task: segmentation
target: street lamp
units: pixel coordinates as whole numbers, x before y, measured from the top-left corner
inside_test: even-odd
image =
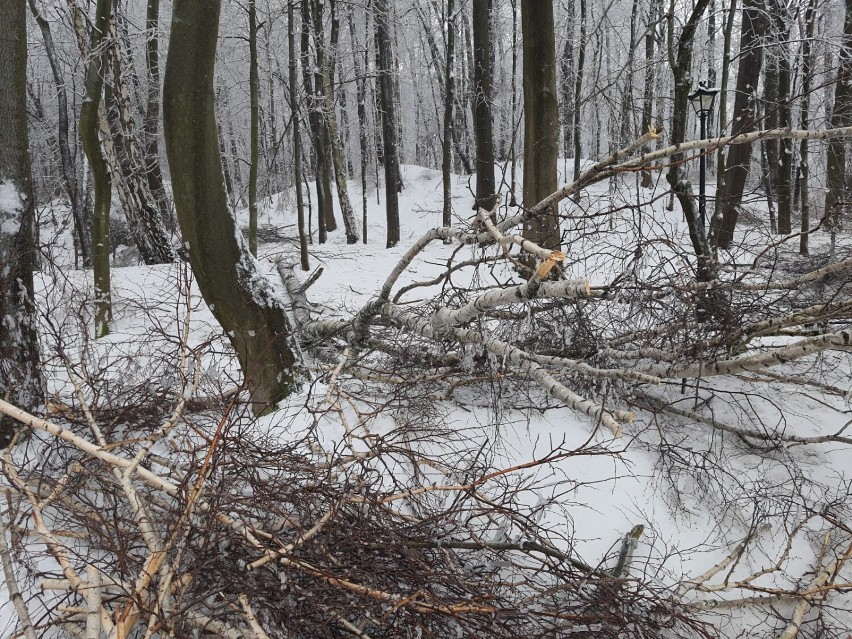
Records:
[[[703,141],[707,136],[706,127],[707,117],[713,106],[716,95],[719,93],[719,89],[706,86],[706,82],[703,81],[699,83],[699,88],[688,96],[693,108],[700,119],[700,136]],[[701,148],[700,160],[699,215],[702,227],[706,230],[706,223],[705,182],[706,160],[704,150]]]

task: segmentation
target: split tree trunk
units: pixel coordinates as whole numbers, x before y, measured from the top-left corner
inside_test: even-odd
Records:
[[[255,413],[265,412],[291,393],[300,383],[300,371],[284,303],[259,271],[257,262],[246,249],[227,204],[215,118],[213,78],[221,0],[175,0],[171,36],[166,68],[164,94],[164,131],[177,213],[193,270],[203,297],[235,349]]]

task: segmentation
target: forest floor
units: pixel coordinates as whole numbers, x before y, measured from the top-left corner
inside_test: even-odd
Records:
[[[512,490],[514,508],[544,532],[555,547],[592,567],[614,570],[625,535],[642,526],[625,575],[672,592],[725,560],[745,538],[751,545],[713,579],[716,591],[685,593],[686,602],[702,601],[700,614],[723,636],[778,636],[797,602],[783,598],[769,606],[723,605],[712,611],[708,602],[806,588],[824,554],[825,523],[810,516],[808,508],[844,507],[852,474],[850,446],[837,442],[766,449],[745,446],[698,421],[630,407],[637,415],[618,440],[588,417],[510,386],[442,381],[427,367],[407,373],[423,376],[423,394],[408,402],[393,391],[401,372],[375,370],[375,378],[384,377],[381,392],[371,397],[371,380],[348,380],[356,404],[376,403],[369,420],[356,410],[351,424],[322,409],[334,380],[333,367],[311,358],[312,380],[276,412],[256,419],[239,410],[228,426],[238,431],[250,424],[259,439],[298,440],[308,431],[328,453],[368,454],[371,440],[408,442],[426,457],[455,456],[457,472],[471,455],[471,473],[508,469],[492,487],[486,480],[480,489],[490,495]],[[72,268],[69,229],[49,220],[66,212],[42,210],[42,239],[46,253],[39,279],[39,300],[50,397],[56,406],[75,405],[74,379],[85,379],[103,395],[89,398],[104,410],[129,405],[142,384],[154,395],[185,387],[173,356],[186,328],[188,348],[198,354],[203,378],[193,399],[223,395],[239,385],[239,370],[209,309],[204,305],[185,264],[116,267],[112,273],[115,318],[110,336],[95,342],[86,338],[92,273]],[[639,269],[690,278],[688,239],[679,206],[666,210],[667,199],[623,181],[614,190],[604,181],[561,207],[576,219],[566,230],[567,277],[588,279],[592,289],[618,277],[637,233],[649,239]],[[369,243],[347,245],[341,228],[324,245],[310,245],[311,272],[322,266],[323,274],[306,292],[318,318],[349,318],[371,299],[405,252],[424,232],[440,224],[442,191],[440,171],[405,165],[400,200],[402,239],[397,248],[385,249],[384,193],[368,192]],[[763,424],[769,430],[808,438],[836,433],[849,423],[850,397],[742,375],[712,378],[698,389],[672,382],[657,390],[658,395],[692,412],[707,409],[714,419],[731,424]],[[284,295],[275,261],[299,262],[291,194],[282,194],[261,202],[259,260]],[[475,259],[478,249],[433,242],[404,273],[396,287],[426,281],[445,271],[449,260]],[[839,587],[828,605],[811,614],[801,636],[840,637],[852,626],[852,592]],[[798,258],[793,242],[774,250],[766,266],[790,277],[817,268],[827,261],[828,235],[817,232],[811,239],[811,258]],[[754,202],[755,217],[741,226],[729,263],[745,270],[773,238],[760,220],[766,205]],[[825,385],[852,390],[851,354],[827,350],[808,361]],[[407,484],[400,477],[423,475],[422,483],[462,483],[470,479],[395,459],[386,466],[388,488]],[[510,268],[460,272],[451,285],[458,288],[508,282],[515,276]],[[453,191],[456,223],[470,225],[473,177],[456,176]],[[54,571],[51,559],[33,568],[21,585],[32,605],[48,608],[58,601],[37,593],[38,573]],[[453,296],[445,283],[411,289],[398,302],[412,308],[438,295]],[[521,542],[526,532],[510,520],[487,529],[488,542]],[[0,635],[10,637],[18,619],[7,599],[0,606]],[[757,350],[788,344],[796,338],[775,336],[750,344]],[[351,186],[350,195],[360,218],[361,190]],[[840,237],[838,255],[852,251],[852,239]],[[448,491],[433,497],[450,505],[456,494]],[[834,582],[852,582],[849,566]],[[783,374],[802,374],[799,367],[780,368]],[[645,203],[638,209],[621,206],[638,199]],[[747,577],[748,585],[738,589],[729,585]],[[559,457],[556,451],[588,451]],[[845,547],[840,537],[829,545]],[[800,486],[791,499],[790,485]]]

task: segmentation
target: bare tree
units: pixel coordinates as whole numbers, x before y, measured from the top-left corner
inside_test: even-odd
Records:
[[[298,386],[300,377],[299,363],[292,344],[286,312],[270,285],[259,272],[257,263],[242,243],[227,205],[214,110],[213,72],[218,33],[220,1],[179,0],[175,3],[164,87],[164,131],[177,212],[190,260],[202,294],[214,315],[227,332],[243,372],[253,408],[257,412],[268,410]]]

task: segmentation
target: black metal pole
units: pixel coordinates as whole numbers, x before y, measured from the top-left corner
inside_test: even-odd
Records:
[[[706,164],[705,149],[701,148],[700,158],[699,211],[700,222],[702,226],[702,230],[706,231],[705,192],[705,178]],[[706,139],[706,127],[707,111],[702,109],[700,112],[700,134],[702,140]]]

